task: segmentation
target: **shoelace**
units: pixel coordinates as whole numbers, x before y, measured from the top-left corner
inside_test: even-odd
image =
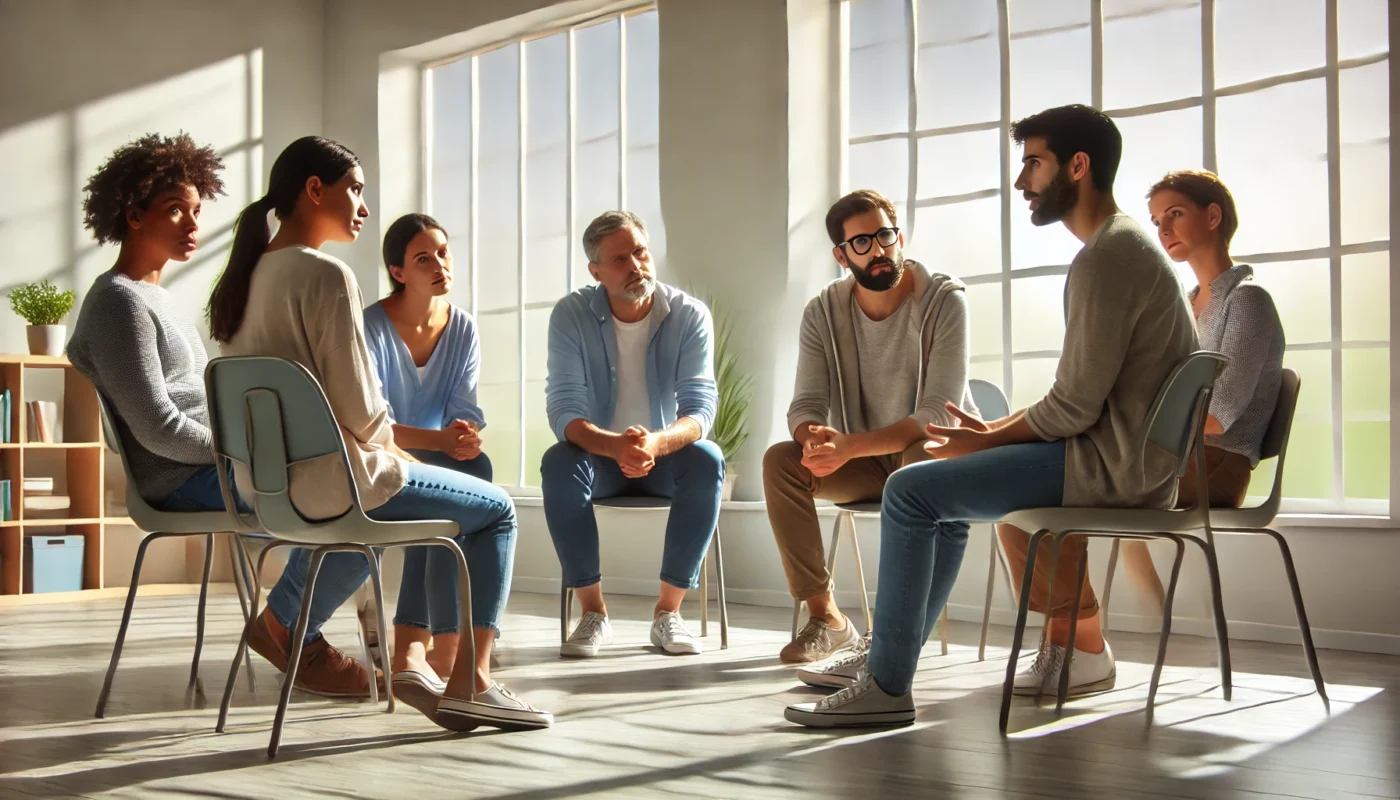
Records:
[[[672,638],[689,636],[688,632],[684,627],[679,615],[672,613],[663,616],[666,634]]]
[[[1030,670],[1031,674],[1044,677],[1048,675],[1052,676],[1057,674],[1063,662],[1064,651],[1047,641],[1043,643]]]
[[[599,614],[593,613],[588,613],[580,622],[579,628],[575,632],[571,639],[578,638],[582,634],[583,638],[592,640],[595,637],[600,635],[605,618]]]
[[[537,712],[537,710],[527,702],[521,699],[507,688],[497,683],[496,688],[501,695],[520,706],[522,710]]]
[[[837,669],[864,660],[868,653],[871,641],[869,637],[862,637],[847,651],[842,651],[845,655],[840,655],[831,662],[827,669]]]
[[[862,669],[857,675],[855,683],[818,702],[819,707],[828,709],[834,707],[854,698],[858,694],[862,693],[868,689],[873,680],[868,671]]]

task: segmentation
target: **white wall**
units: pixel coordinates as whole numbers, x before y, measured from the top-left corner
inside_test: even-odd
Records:
[[[413,208],[418,194],[415,62],[521,33],[552,21],[573,19],[618,6],[604,0],[504,0],[493,2],[334,0],[323,20],[320,2],[191,3],[170,7],[149,2],[87,3],[0,3],[0,179],[8,190],[0,200],[0,286],[51,274],[70,285],[87,282],[110,254],[79,255],[76,190],[113,139],[144,124],[185,127],[212,139],[232,131],[209,124],[162,92],[131,92],[262,48],[262,135],[267,152],[259,178],[284,144],[303,133],[321,132],[351,146],[364,162],[376,222]],[[824,0],[783,3],[778,0],[660,0],[662,201],[674,277],[709,289],[737,313],[748,366],[760,380],[753,438],[741,465],[741,498],[758,500],[758,454],[785,433],[782,421],[791,386],[794,339],[801,306],[832,273],[821,219],[835,192],[839,170],[839,52],[828,44],[836,7]],[[1393,529],[1293,527],[1284,530],[1294,549],[1319,644],[1400,653],[1400,583],[1392,577],[1400,556],[1400,538]],[[1229,540],[1221,548],[1228,611],[1234,636],[1294,642],[1292,613],[1276,556],[1264,540]],[[727,505],[723,519],[731,600],[786,606],[785,583],[763,509],[755,503]],[[663,521],[652,513],[607,512],[602,516],[604,569],[612,591],[654,592]],[[516,588],[556,591],[558,570],[538,501],[522,501]],[[979,618],[987,566],[987,530],[975,527],[951,609],[957,618]],[[1207,633],[1204,584],[1199,556],[1190,557],[1178,599],[1178,631]],[[378,226],[340,253],[354,268],[370,300],[378,287]],[[1151,626],[1150,611],[1124,580],[1116,592],[1114,627]],[[877,522],[860,522],[866,569],[872,592],[878,560]],[[8,320],[0,324],[0,348],[23,348],[22,333]],[[848,551],[837,568],[843,603],[853,608]],[[98,136],[77,123],[95,116],[121,125]],[[1101,581],[1106,547],[1096,547],[1091,574]],[[152,40],[148,24],[159,12],[163,38]],[[1010,613],[1004,588],[996,598],[1002,622]],[[1392,213],[1400,209],[1400,178],[1393,177]],[[208,275],[186,282],[202,299]],[[235,210],[232,198],[217,207],[227,221]],[[201,33],[197,42],[180,38],[193,29]]]

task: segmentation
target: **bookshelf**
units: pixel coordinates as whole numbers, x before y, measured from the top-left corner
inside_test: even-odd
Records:
[[[3,467],[3,477],[11,480],[13,520],[0,523],[0,597],[21,594],[24,583],[24,537],[38,529],[63,529],[64,535],[80,535],[84,538],[83,590],[104,589],[105,534],[109,527],[132,525],[130,518],[106,515],[103,470],[108,453],[104,445],[95,389],[64,357],[0,354],[0,393],[7,389],[11,392],[11,443],[0,444],[0,463]],[[29,442],[25,407],[26,374],[35,370],[61,370],[63,374],[62,443]],[[70,503],[67,517],[26,519],[23,504],[22,478],[53,475],[56,484],[65,486]],[[61,460],[62,476],[52,474],[52,465]]]

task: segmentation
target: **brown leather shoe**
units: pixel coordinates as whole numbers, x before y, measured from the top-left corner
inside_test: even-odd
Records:
[[[269,609],[265,609],[254,623],[248,635],[247,645],[285,675],[288,662],[288,654],[290,647],[290,631],[278,621]]]
[[[296,673],[296,688],[321,696],[339,698],[365,698],[370,696],[368,673],[362,664],[342,651],[332,646],[322,636],[313,641],[305,644]]]
[[[368,677],[363,665],[331,645],[321,636],[304,645],[296,675],[296,688],[321,696],[355,698],[369,697]],[[269,609],[265,609],[249,632],[248,646],[285,675],[289,661],[291,632],[274,617]],[[382,691],[382,675],[376,668],[376,679]]]

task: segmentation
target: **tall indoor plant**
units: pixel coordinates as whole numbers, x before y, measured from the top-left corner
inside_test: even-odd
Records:
[[[27,337],[30,354],[58,356],[63,354],[66,338],[66,326],[59,323],[72,310],[75,300],[75,293],[71,290],[60,290],[47,280],[20,286],[10,291],[8,296],[13,311],[28,322]]]
[[[709,438],[718,444],[726,460],[726,472],[723,499],[730,500],[737,473],[737,456],[749,436],[748,422],[753,386],[753,377],[741,371],[738,356],[733,347],[733,324],[726,314],[714,311],[714,301],[708,302],[715,317],[716,338],[714,352],[718,398],[718,408]]]

